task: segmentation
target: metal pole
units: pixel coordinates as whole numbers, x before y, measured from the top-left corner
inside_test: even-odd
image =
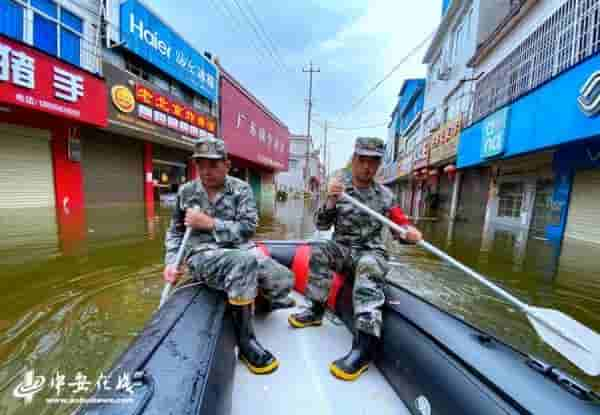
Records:
[[[303,69],[303,72],[309,73],[309,94],[308,103],[307,126],[307,146],[306,151],[305,180],[305,187],[307,191],[309,190],[310,164],[310,160],[311,128],[312,102],[312,93],[313,73],[320,72],[320,69],[314,67],[311,60],[309,64],[309,69]]]
[[[328,130],[328,123],[329,122],[325,121],[324,126],[324,155],[325,177],[325,183],[326,187],[329,180],[329,174],[328,157],[329,159],[328,144],[327,136]]]

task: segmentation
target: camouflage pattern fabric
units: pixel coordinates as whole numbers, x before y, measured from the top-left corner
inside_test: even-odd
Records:
[[[315,214],[316,227],[324,232],[334,226],[333,240],[342,244],[360,249],[366,249],[384,251],[385,249],[382,232],[384,225],[346,200],[339,200],[333,209],[326,210],[326,203],[321,206]],[[351,173],[347,172],[340,177],[345,186],[345,192],[377,212],[387,217],[392,207],[398,205],[392,192],[381,184],[374,182],[369,189],[356,189],[352,184]]]
[[[340,199],[333,209],[326,209],[326,203],[315,213],[315,222],[318,229],[325,231],[334,226],[333,240],[322,246],[314,248],[309,264],[310,274],[306,295],[312,300],[322,302],[326,301],[332,278],[332,271],[354,275],[353,301],[355,313],[355,328],[375,336],[380,337],[382,320],[381,308],[385,301],[383,286],[389,268],[382,233],[383,225],[378,221],[346,201]],[[388,216],[391,208],[396,205],[393,193],[379,183],[374,183],[368,189],[356,189],[352,184],[351,174],[347,172],[340,177],[345,186],[345,192],[382,215]]]
[[[385,281],[385,276],[388,272],[387,257],[384,252],[352,248],[334,241],[328,241],[324,245],[313,245],[309,266],[310,275],[306,293],[307,297],[314,301],[325,303],[327,300],[332,281],[332,271],[349,275],[354,275],[353,298],[355,320],[354,324],[356,329],[378,337],[381,333],[382,318],[381,309],[385,301],[385,296],[383,288]]]
[[[173,264],[185,231],[184,219],[186,209],[197,207],[203,212],[215,219],[215,229],[211,231],[193,230],[185,250],[186,262],[195,279],[206,282],[211,287],[226,291],[231,302],[235,304],[247,304],[255,299],[259,286],[267,296],[286,297],[293,284],[293,274],[288,269],[265,257],[255,249],[255,244],[249,239],[255,234],[258,221],[258,214],[252,190],[248,184],[236,178],[226,176],[223,191],[211,202],[200,180],[188,182],[179,191],[172,219],[165,238],[166,253],[165,264]]]
[[[191,256],[187,261],[188,267],[194,279],[204,282],[212,288],[225,291],[231,304],[238,305],[244,305],[254,302],[259,287],[263,296],[269,301],[282,300],[288,296],[292,288],[294,279],[290,270],[265,255],[256,248],[248,250],[232,249],[214,249],[201,251]]]
[[[356,140],[354,154],[359,155],[382,158],[385,154],[385,144],[383,140],[379,138],[375,137],[358,137]]]

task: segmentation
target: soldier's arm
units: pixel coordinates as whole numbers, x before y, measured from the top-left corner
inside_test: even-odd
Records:
[[[184,222],[185,216],[185,211],[182,205],[182,197],[180,192],[177,197],[176,204],[165,238],[165,247],[166,251],[165,256],[165,264],[170,265],[174,264],[180,246],[185,232],[185,226]]]
[[[228,243],[243,242],[251,238],[255,234],[258,222],[258,214],[255,200],[252,192],[249,187],[245,187],[240,192],[239,201],[235,220],[223,220],[218,218],[214,218],[214,231],[215,239],[220,243]]]

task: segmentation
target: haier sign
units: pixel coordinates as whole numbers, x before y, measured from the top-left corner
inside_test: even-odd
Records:
[[[120,34],[124,47],[133,52],[198,93],[212,101],[216,101],[218,85],[217,72],[216,66],[190,46],[168,27],[155,15],[139,2],[135,0],[127,0],[121,4],[120,15]]]

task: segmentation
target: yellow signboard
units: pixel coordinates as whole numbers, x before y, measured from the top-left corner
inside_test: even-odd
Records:
[[[458,118],[448,122],[440,129],[430,136],[430,164],[434,164],[444,160],[450,159],[456,155],[461,131],[462,129],[462,118]]]

